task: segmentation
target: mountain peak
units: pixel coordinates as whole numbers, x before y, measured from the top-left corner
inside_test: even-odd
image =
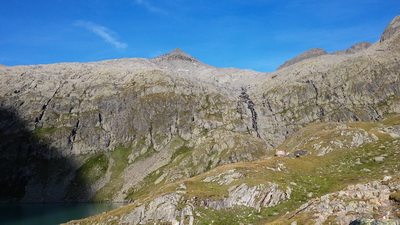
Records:
[[[166,54],[153,58],[156,61],[172,61],[177,60],[194,62],[198,62],[199,61],[190,55],[184,52],[179,48],[175,48],[172,52]]]
[[[179,54],[183,54],[181,53],[185,54],[180,48],[176,48],[170,53]]]
[[[400,15],[397,15],[388,25],[384,31],[381,37],[380,42],[382,42],[389,39],[393,36],[398,32],[400,31]]]

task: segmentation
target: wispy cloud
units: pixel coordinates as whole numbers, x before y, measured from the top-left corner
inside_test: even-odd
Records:
[[[151,12],[156,13],[166,14],[166,11],[160,8],[155,6],[151,3],[150,2],[149,0],[134,0],[134,1],[136,4],[144,7]]]
[[[99,25],[89,21],[76,21],[75,25],[86,28],[88,30],[92,32],[100,37],[106,42],[112,44],[115,48],[119,49],[123,49],[127,48],[128,44],[118,41],[115,33],[106,27]]]

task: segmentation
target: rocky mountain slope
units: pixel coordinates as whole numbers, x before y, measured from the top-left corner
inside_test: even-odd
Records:
[[[325,123],[313,124],[301,129],[279,147],[291,152],[303,149],[306,143],[316,148],[306,148],[311,154],[300,157],[279,157],[267,156],[262,160],[224,165],[197,176],[169,184],[159,188],[155,187],[140,193],[140,197],[133,203],[110,212],[79,221],[72,221],[71,224],[95,224],[99,223],[112,224],[148,224],[152,223],[193,224],[263,224],[267,223],[288,224],[295,222],[299,224],[323,224],[330,223],[347,224],[361,216],[367,217],[384,215],[389,212],[391,216],[400,216],[399,198],[394,196],[400,192],[399,164],[400,156],[400,116],[397,115],[379,122]],[[333,150],[322,154],[321,148],[317,146]]]
[[[62,64],[8,67],[2,68],[1,107],[6,111],[10,111],[10,116],[2,119],[2,155],[4,168],[12,167],[17,171],[2,179],[4,193],[1,198],[7,202],[10,198],[7,189],[13,189],[13,182],[24,185],[25,192],[19,200],[23,201],[76,200],[81,201],[94,200],[124,200],[129,192],[152,172],[163,167],[166,171],[164,176],[166,180],[170,181],[200,173],[215,166],[238,161],[254,159],[267,151],[263,141],[248,134],[247,122],[243,118],[247,111],[245,100],[237,100],[241,92],[235,85],[231,76],[242,79],[259,75],[260,73],[235,69],[221,69],[202,64],[178,50],[154,59],[126,59],[84,64]],[[59,181],[41,180],[37,171],[28,176],[14,176],[26,170],[32,171],[32,164],[38,171],[46,168],[37,168],[58,161],[68,161],[69,167],[59,171],[50,169],[54,174],[48,177],[56,177],[62,174],[66,179]],[[69,191],[82,188],[89,190],[77,196]],[[52,194],[50,199],[38,193],[51,193],[55,186],[59,194]],[[189,152],[193,152],[183,160],[175,161],[176,156]],[[175,171],[175,165],[182,167],[188,163],[192,165],[185,170]],[[25,139],[20,135],[20,130],[24,130],[30,138]],[[210,79],[215,73],[221,76]],[[239,107],[244,112],[237,113]],[[48,148],[37,147],[44,145]]]
[[[359,44],[342,53],[320,54],[321,50],[301,55],[270,74],[231,68],[216,68],[205,64],[178,49],[168,54],[151,59],[122,59],[88,63],[66,63],[31,66],[0,67],[0,139],[0,167],[5,174],[0,179],[0,200],[4,202],[93,201],[134,201],[129,205],[105,215],[89,219],[94,222],[160,223],[179,222],[185,224],[200,221],[207,224],[233,219],[235,223],[261,223],[282,219],[286,222],[307,218],[320,208],[307,207],[308,211],[300,207],[314,196],[320,197],[334,191],[339,191],[346,185],[382,179],[382,170],[393,177],[398,171],[398,151],[400,100],[400,51],[399,15],[385,29],[380,41],[372,45]],[[299,160],[290,158],[270,158],[276,149],[287,151],[306,150],[312,154]],[[287,213],[297,212],[291,219],[281,213]],[[384,192],[396,191],[396,183]]]

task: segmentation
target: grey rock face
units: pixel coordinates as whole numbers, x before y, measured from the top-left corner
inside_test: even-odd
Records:
[[[291,189],[289,188],[285,191],[280,190],[278,185],[274,183],[270,183],[265,185],[263,184],[252,187],[248,187],[245,183],[237,186],[233,186],[229,188],[229,197],[225,201],[227,206],[230,207],[237,205],[259,209],[262,207],[269,207],[277,205],[289,199],[291,194]]]
[[[230,170],[223,173],[221,173],[216,176],[211,176],[204,179],[203,182],[216,182],[220,185],[227,185],[233,182],[234,181],[239,180],[244,177],[244,175],[240,173],[235,173],[235,171],[234,170]]]
[[[325,50],[318,48],[314,48],[302,53],[294,58],[286,62],[278,68],[278,70],[284,68],[302,61],[307,59],[323,55],[328,54]]]
[[[333,55],[326,55],[299,62],[292,66],[277,71],[256,86],[256,90],[251,98],[254,100],[258,117],[258,128],[260,136],[276,147],[276,139],[281,141],[293,134],[291,130],[296,130],[300,127],[311,122],[326,121],[338,122],[349,121],[377,121],[388,111],[398,111],[398,97],[400,93],[400,81],[398,75],[399,66],[396,61],[399,54],[397,50],[379,51],[380,44],[366,50],[359,54]],[[270,133],[275,127],[279,127],[279,131]],[[377,74],[387,74],[383,77],[377,76]],[[355,109],[360,107],[365,109],[359,111]],[[362,73],[358,72],[361,68],[365,69]],[[285,88],[280,88],[280,84],[284,84]],[[374,106],[364,108],[365,105]],[[391,72],[387,73],[386,68]],[[394,96],[389,98],[386,96]]]
[[[178,209],[177,207],[181,200],[182,196],[175,194],[170,194],[168,195],[160,196],[149,203],[149,204],[136,207],[133,211],[121,218],[120,223],[129,224],[147,224],[155,221],[162,222],[166,223],[179,224],[178,217],[183,217],[188,216],[193,218],[192,210],[189,208]]]
[[[258,210],[261,208],[275,206],[288,200],[291,198],[291,189],[281,190],[277,184],[268,182],[267,184],[261,184],[256,186],[250,187],[247,184],[243,183],[239,185],[235,185],[231,186],[228,190],[229,196],[223,199],[219,200],[202,200],[200,206],[205,207],[209,207],[218,210],[235,207],[236,206],[241,206],[254,208]]]
[[[135,224],[144,224],[158,222],[177,224],[194,224],[196,221],[194,215],[198,207],[209,207],[217,210],[229,208],[236,206],[253,207],[251,208],[259,209],[262,207],[271,207],[290,199],[291,189],[289,188],[284,191],[280,190],[278,185],[273,183],[269,183],[251,187],[245,184],[232,186],[229,190],[229,197],[219,200],[203,200],[199,202],[195,199],[187,199],[182,195],[175,193],[167,194],[156,198],[148,203],[135,207],[132,211],[118,219],[118,223]]]
[[[400,27],[400,15],[398,15],[391,21],[384,31],[381,37],[380,42],[386,41],[387,40],[394,36],[398,31],[399,33]]]

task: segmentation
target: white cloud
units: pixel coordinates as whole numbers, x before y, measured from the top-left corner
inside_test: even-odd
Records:
[[[157,13],[161,13],[163,14],[167,13],[162,9],[157,7],[150,3],[149,0],[134,0],[134,1],[136,4],[144,7],[151,12]]]
[[[112,44],[115,48],[119,49],[123,49],[127,48],[128,45],[125,43],[118,41],[115,36],[115,33],[106,27],[93,23],[89,21],[77,21],[75,24],[78,26],[83,27],[99,36],[106,42]]]

